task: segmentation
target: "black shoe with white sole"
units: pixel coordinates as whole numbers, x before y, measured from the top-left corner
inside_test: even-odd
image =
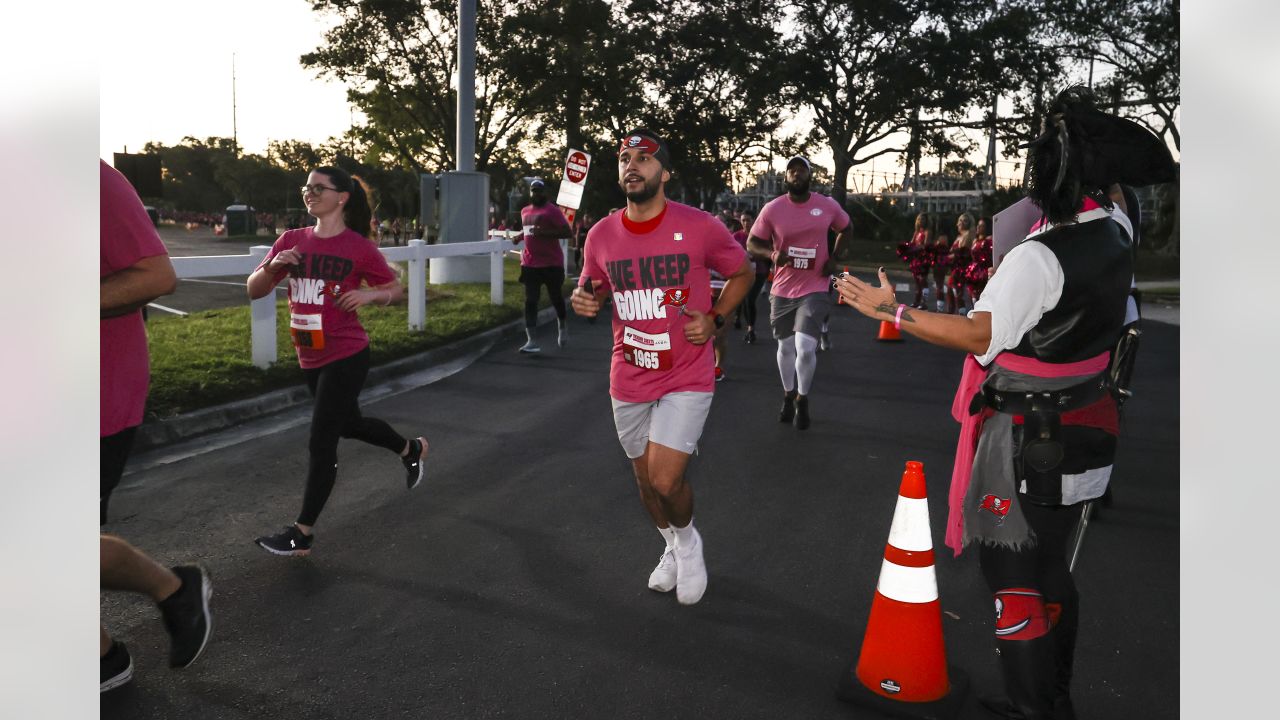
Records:
[[[192,664],[202,652],[210,636],[212,628],[212,618],[209,607],[209,601],[212,594],[212,586],[207,572],[197,565],[175,566],[172,571],[183,581],[181,587],[169,597],[158,603],[165,627],[171,639],[169,663],[170,668],[185,668]]]
[[[131,681],[133,674],[133,669],[131,657],[124,643],[118,641],[114,641],[106,654],[100,658],[100,693],[104,693],[121,686]]]
[[[274,535],[260,537],[255,540],[256,544],[272,554],[288,556],[305,556],[309,554],[314,540],[314,535],[306,535],[294,525],[289,525],[282,532]]]
[[[419,437],[411,440],[408,454],[401,459],[406,471],[406,483],[408,489],[413,489],[420,483],[425,474],[425,464],[424,460],[427,453],[428,444],[425,438]]]

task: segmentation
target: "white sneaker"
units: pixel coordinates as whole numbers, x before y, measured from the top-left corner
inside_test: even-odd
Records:
[[[564,348],[567,344],[568,340],[567,327],[560,327],[557,336],[557,344],[559,348]]]
[[[678,543],[674,553],[677,567],[676,593],[678,602],[684,605],[695,605],[702,597],[705,591],[708,579],[703,554],[703,546],[699,533],[693,528],[693,542],[687,547],[680,547]]]
[[[524,353],[541,353],[541,348],[534,340],[528,340],[523,346],[519,348],[519,352]]]
[[[677,565],[673,547],[666,547],[657,565],[652,572],[648,581],[649,589],[661,592],[669,592],[675,588],[677,583]]]
[[[942,313],[940,312],[945,312],[945,302],[939,299],[936,303],[936,311]]]

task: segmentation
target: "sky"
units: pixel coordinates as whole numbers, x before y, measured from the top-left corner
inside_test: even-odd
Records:
[[[110,31],[103,43],[99,82],[100,118],[100,156],[110,164],[113,152],[140,152],[146,142],[155,140],[172,146],[188,135],[202,138],[233,135],[232,88],[233,53],[235,68],[235,127],[239,142],[247,153],[264,153],[270,140],[295,139],[319,143],[345,132],[354,118],[343,87],[301,67],[298,57],[317,48],[330,21],[323,20],[304,0],[226,0],[216,3],[181,0],[125,0],[111,5]]]
[[[123,0],[110,6],[99,68],[100,156],[111,164],[114,152],[139,152],[148,140],[175,146],[185,137],[231,137],[234,131],[245,152],[263,154],[271,140],[299,140],[318,144],[340,135],[363,116],[346,102],[345,87],[302,68],[298,57],[317,48],[332,21],[316,14],[305,0],[229,0],[219,3],[199,3],[182,0]],[[851,189],[866,191],[894,179],[903,172],[894,154],[854,168],[849,178]],[[1021,175],[1020,166],[998,154],[997,176],[1002,182]],[[832,169],[830,150],[817,149],[810,158],[817,164]],[[986,138],[980,137],[979,149],[967,159],[979,166],[985,164]],[[937,170],[937,158],[925,158],[920,167],[925,172]],[[804,124],[800,116],[785,129]],[[233,55],[235,73],[233,114]],[[784,158],[774,161],[780,170]]]

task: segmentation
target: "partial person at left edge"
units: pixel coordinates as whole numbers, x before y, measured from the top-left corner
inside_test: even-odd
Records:
[[[149,382],[149,354],[141,309],[152,300],[175,291],[177,279],[165,247],[136,192],[123,175],[100,160],[100,524],[106,525],[109,498],[121,479],[138,426],[142,423]],[[200,656],[211,634],[212,620],[208,603],[213,591],[207,571],[195,564],[166,568],[118,536],[100,533],[100,589],[146,594],[156,603],[171,641],[169,667],[186,668]],[[125,643],[112,638],[100,624],[100,693],[119,687],[133,679],[133,664]]]

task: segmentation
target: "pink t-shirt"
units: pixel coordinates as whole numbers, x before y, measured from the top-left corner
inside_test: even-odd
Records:
[[[521,265],[527,267],[552,267],[564,265],[564,256],[560,246],[560,238],[540,237],[531,234],[531,229],[537,227],[553,229],[563,227],[568,227],[568,223],[558,206],[549,202],[540,207],[531,204],[524,207],[521,211],[523,230],[523,247],[521,255]]]
[[[100,437],[106,437],[142,423],[149,384],[149,361],[147,341],[141,310],[122,316],[100,320]],[[144,258],[168,254],[136,191],[123,175],[100,160],[100,278],[132,266]]]
[[[690,320],[679,312],[680,305],[706,313],[711,310],[710,273],[712,269],[728,277],[739,271],[747,255],[720,221],[701,210],[668,200],[657,226],[639,235],[624,227],[621,210],[596,223],[588,233],[582,275],[597,284],[597,291],[612,293],[614,338],[610,376],[610,395],[623,402],[650,402],[675,391],[714,391],[714,358],[712,342],[697,346],[685,340],[683,326]]]
[[[830,277],[821,271],[829,256],[827,244],[828,229],[839,232],[849,225],[849,215],[831,197],[811,192],[805,203],[794,203],[787,194],[779,197],[766,204],[752,226],[751,234],[765,240],[772,240],[774,249],[779,252],[779,257],[791,256],[793,263],[775,270],[771,294],[786,298],[797,298],[816,292],[826,292],[830,286]]]
[[[391,282],[397,277],[373,242],[348,228],[336,236],[324,238],[314,236],[314,227],[285,231],[274,243],[262,266],[284,250],[295,249],[302,255],[302,262],[287,276],[289,288],[290,332],[297,352],[300,367],[309,370],[356,354],[370,343],[356,312],[341,310],[335,300],[344,292],[360,289],[361,280],[374,287]]]

